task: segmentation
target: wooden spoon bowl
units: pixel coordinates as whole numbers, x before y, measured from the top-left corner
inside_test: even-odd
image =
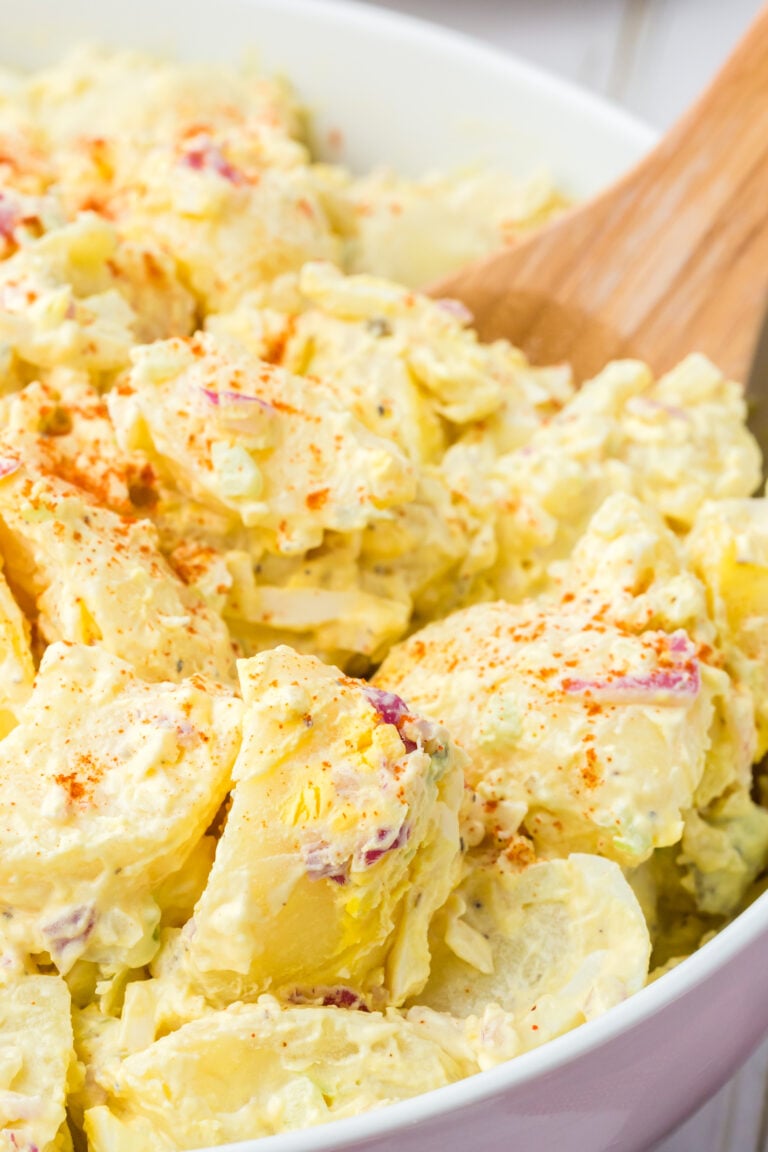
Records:
[[[706,93],[650,154],[617,183],[591,201],[569,211],[529,237],[441,281],[430,289],[434,295],[456,297],[469,307],[483,339],[507,337],[538,364],[570,361],[579,380],[591,377],[610,359],[629,356],[645,360],[658,374],[670,368],[692,350],[705,353],[730,377],[746,381],[768,299],[768,10],[766,6]]]

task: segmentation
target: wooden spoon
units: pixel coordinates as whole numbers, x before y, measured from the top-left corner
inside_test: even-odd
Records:
[[[578,380],[591,377],[611,358],[630,356],[646,360],[656,372],[666,371],[691,351],[703,351],[731,378],[746,380],[768,298],[768,10],[766,6],[705,94],[648,156],[619,181],[587,204],[574,208],[530,236],[430,287],[432,295],[456,297],[470,308],[483,339],[506,337],[524,350],[535,364],[571,361]]]

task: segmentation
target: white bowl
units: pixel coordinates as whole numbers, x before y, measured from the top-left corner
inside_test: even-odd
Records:
[[[651,130],[614,108],[530,66],[418,21],[332,0],[60,0],[25,0],[5,7],[0,63],[31,67],[53,60],[67,47],[88,40],[222,61],[239,59],[246,49],[257,48],[265,66],[290,74],[317,115],[319,141],[341,128],[344,144],[340,158],[360,169],[385,162],[408,174],[475,161],[495,163],[523,175],[544,164],[564,188],[587,195],[621,172],[654,141]],[[524,1148],[528,1152],[642,1152],[693,1111],[734,1073],[768,1031],[768,893],[688,961],[602,1018],[492,1071],[375,1113],[315,1129],[229,1146],[239,1152],[334,1152],[341,1149],[375,1152],[505,1152]]]

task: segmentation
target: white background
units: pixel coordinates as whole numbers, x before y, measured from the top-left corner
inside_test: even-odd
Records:
[[[375,0],[380,6],[409,12],[482,37],[620,103],[661,129],[669,125],[703,88],[760,7],[760,0]],[[666,1140],[656,1152],[768,1152],[768,1042],[738,1076],[676,1134]]]

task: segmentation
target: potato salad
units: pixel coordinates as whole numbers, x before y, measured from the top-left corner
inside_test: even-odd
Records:
[[[768,861],[768,794],[758,767],[768,749],[768,507],[742,389],[696,352],[660,379],[639,361],[614,362],[577,390],[567,365],[533,366],[508,342],[481,343],[464,306],[425,294],[427,283],[544,221],[564,203],[547,181],[476,170],[408,179],[384,170],[358,176],[314,156],[306,113],[290,84],[248,69],[202,67],[88,48],[33,76],[0,71],[0,1152],[182,1152],[284,1132],[374,1110],[506,1062],[606,1012],[695,951],[755,897]]]

